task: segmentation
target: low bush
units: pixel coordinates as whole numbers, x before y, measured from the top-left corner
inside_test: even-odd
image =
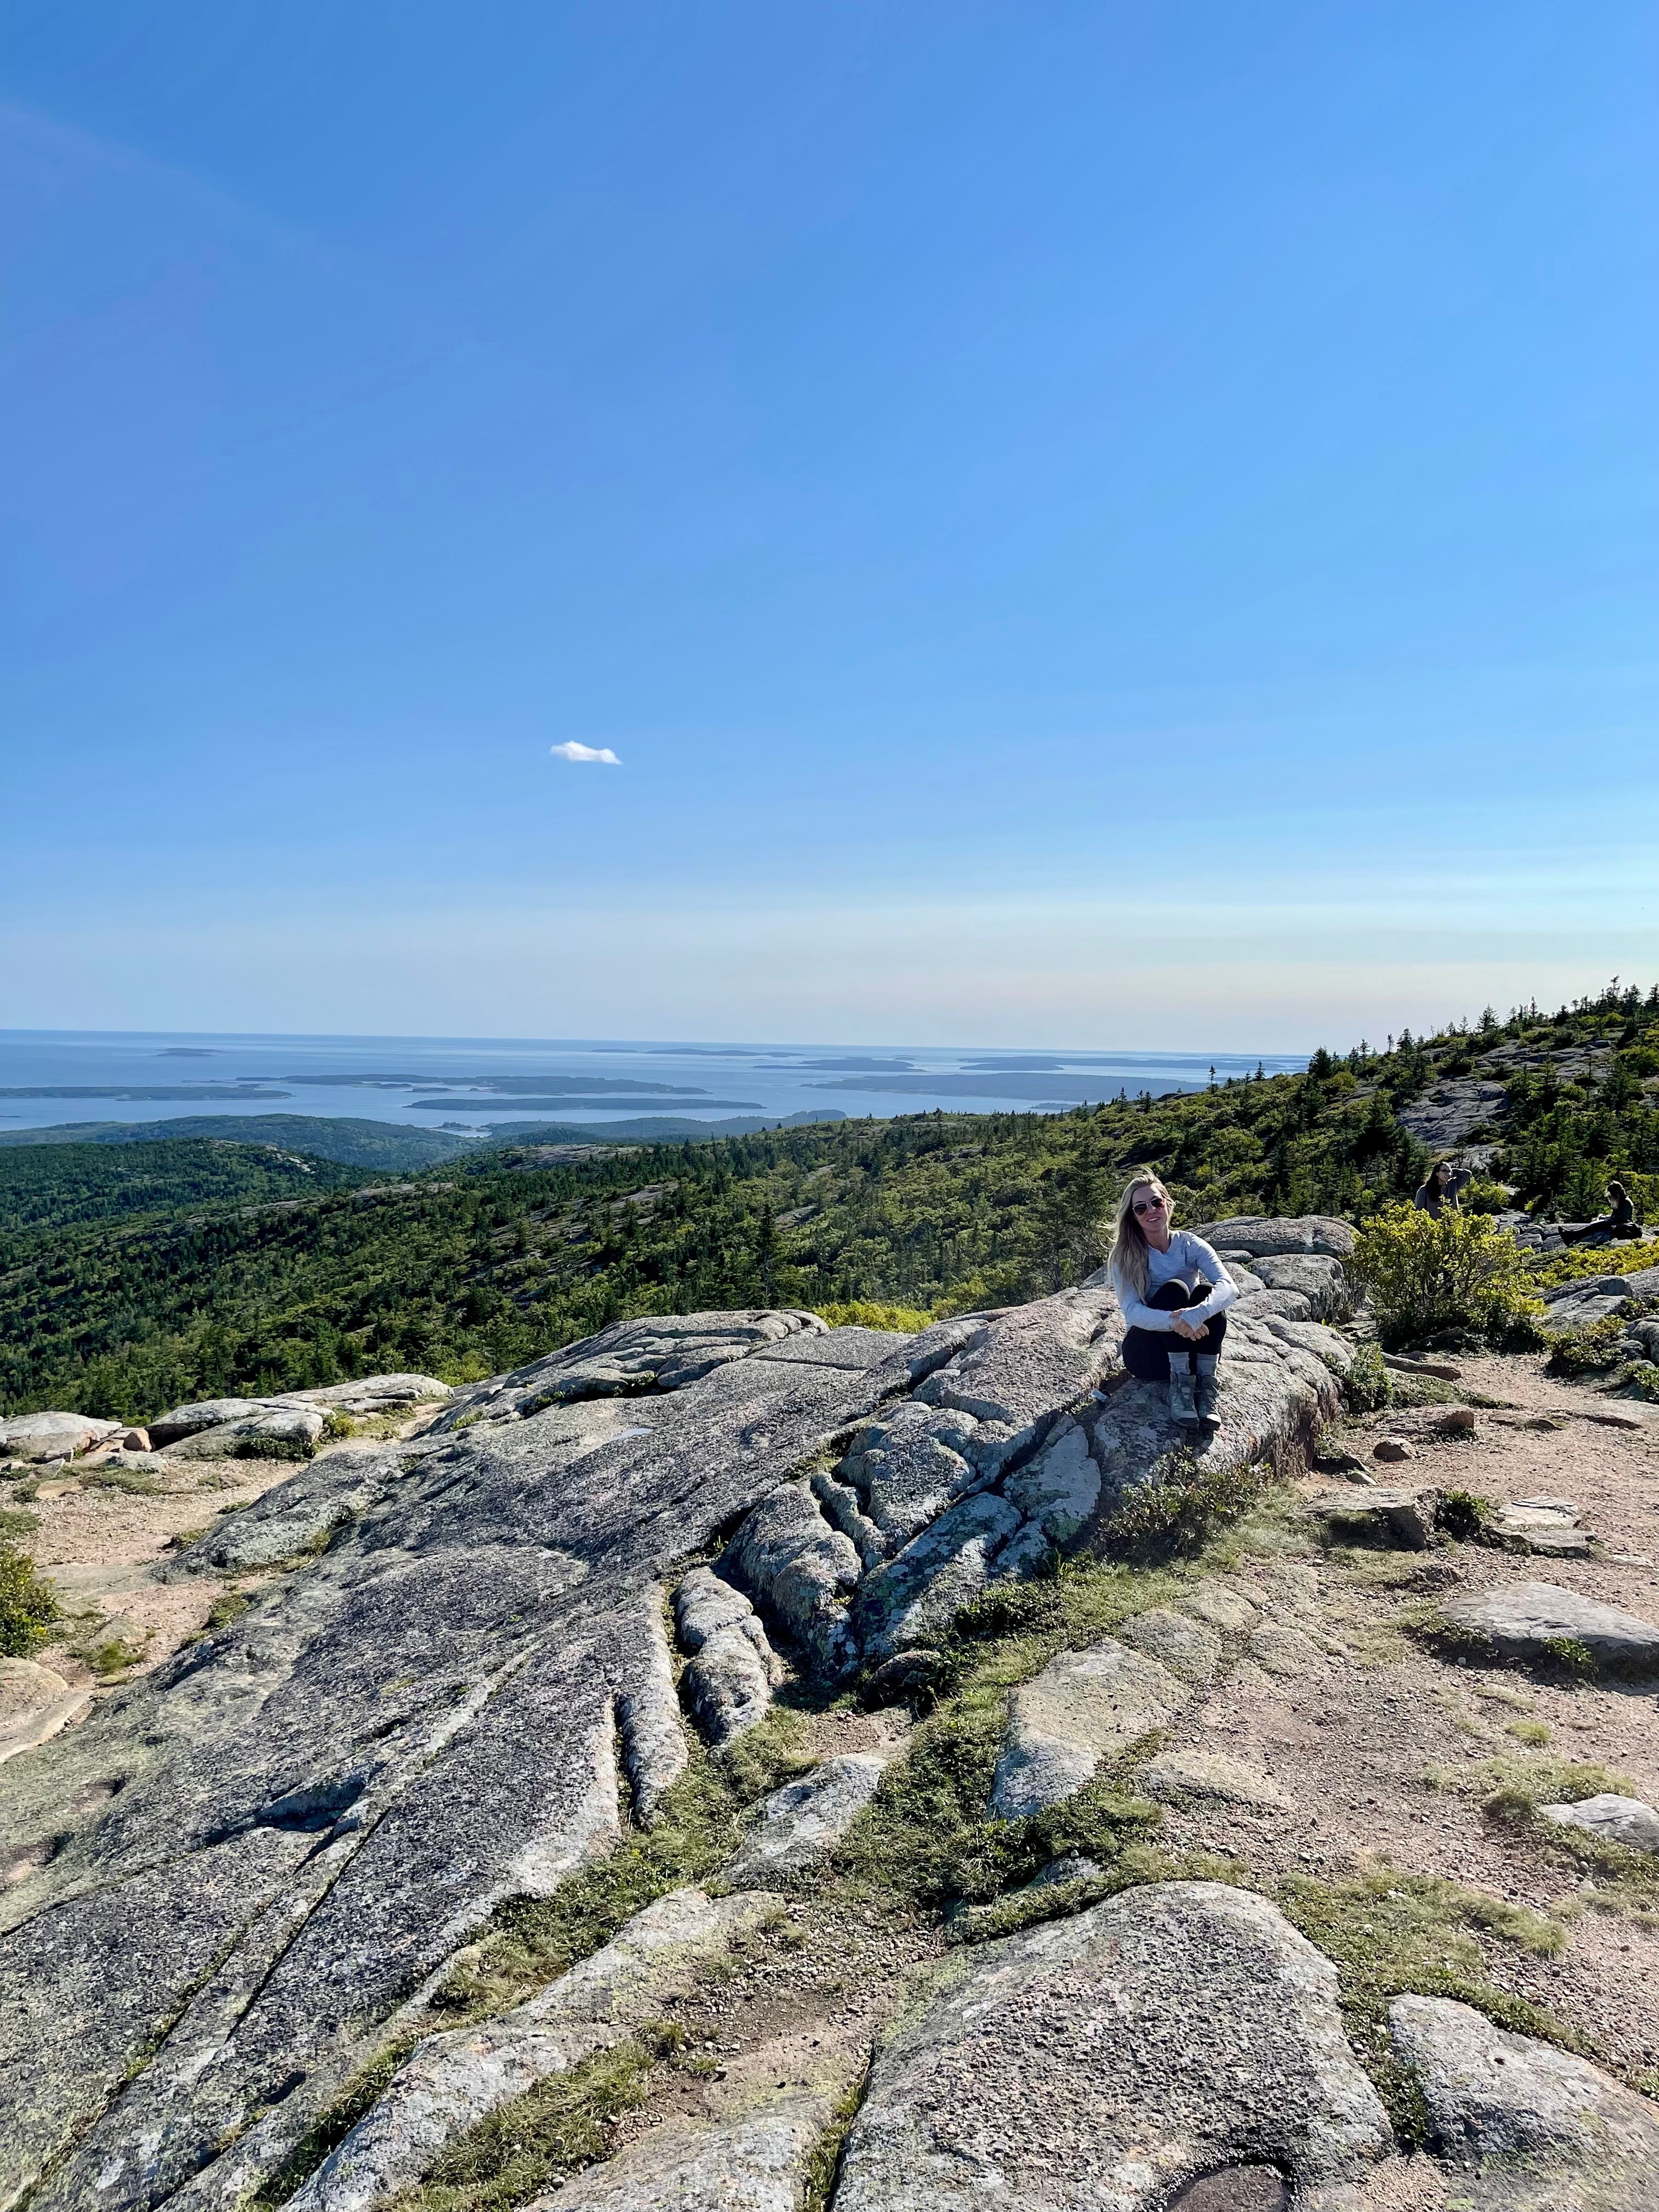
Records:
[[[25,1657],[47,1641],[52,1626],[60,1619],[60,1608],[52,1585],[38,1573],[32,1560],[9,1543],[0,1541],[0,1656]]]
[[[1394,1383],[1379,1347],[1372,1343],[1358,1347],[1343,1382],[1344,1395],[1350,1412],[1368,1413],[1380,1410],[1390,1403],[1394,1395]]]
[[[1482,1215],[1494,1215],[1510,1208],[1514,1195],[1508,1187],[1490,1177],[1478,1176],[1472,1178],[1461,1194],[1460,1202],[1464,1211]]]
[[[1211,1463],[1181,1448],[1159,1462],[1152,1479],[1127,1493],[1113,1512],[1104,1529],[1108,1545],[1113,1554],[1137,1561],[1153,1562],[1195,1554],[1218,1528],[1250,1510],[1273,1481],[1273,1468],[1267,1463],[1228,1468]]]
[[[1369,1218],[1363,1226],[1347,1269],[1370,1297],[1384,1344],[1393,1346],[1449,1334],[1478,1340],[1509,1343],[1528,1340],[1541,1308],[1526,1260],[1514,1241],[1485,1216],[1448,1212],[1437,1218],[1413,1206],[1400,1204]]]
[[[856,1327],[879,1331],[914,1334],[930,1326],[936,1316],[928,1310],[898,1304],[887,1304],[861,1300],[828,1303],[812,1309],[833,1328]]]

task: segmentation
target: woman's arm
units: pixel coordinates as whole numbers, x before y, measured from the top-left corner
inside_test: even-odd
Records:
[[[1182,1310],[1182,1318],[1191,1323],[1202,1323],[1225,1310],[1239,1297],[1238,1290],[1214,1249],[1203,1240],[1185,1232],[1186,1257],[1198,1265],[1204,1275],[1211,1280],[1212,1287],[1205,1299]]]
[[[1151,1331],[1170,1332],[1176,1316],[1172,1311],[1147,1305],[1127,1281],[1121,1280],[1115,1267],[1111,1275],[1112,1286],[1127,1326]]]

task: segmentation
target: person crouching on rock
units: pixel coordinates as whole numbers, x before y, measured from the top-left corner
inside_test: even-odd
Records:
[[[1212,1248],[1190,1232],[1173,1230],[1170,1194],[1158,1178],[1142,1176],[1128,1184],[1119,1204],[1109,1261],[1110,1282],[1127,1325],[1121,1353],[1127,1372],[1145,1381],[1169,1381],[1170,1413],[1184,1428],[1217,1430],[1218,1364],[1226,1327],[1224,1310],[1238,1297],[1237,1290]]]

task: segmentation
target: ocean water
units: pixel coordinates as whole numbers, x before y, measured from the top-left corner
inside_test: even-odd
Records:
[[[713,1123],[744,1117],[893,1115],[942,1109],[956,1111],[1054,1110],[1117,1096],[1193,1090],[1255,1070],[1258,1056],[842,1046],[0,1030],[0,1128],[13,1130],[79,1121],[133,1122],[200,1115],[294,1114],[368,1118],[392,1125],[483,1133],[517,1121],[592,1125],[660,1115]],[[1303,1057],[1260,1056],[1269,1074],[1302,1067]]]

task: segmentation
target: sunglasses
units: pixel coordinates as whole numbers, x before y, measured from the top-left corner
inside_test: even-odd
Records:
[[[1138,1216],[1164,1209],[1165,1201],[1163,1198],[1155,1196],[1146,1200],[1134,1202],[1132,1210]]]

